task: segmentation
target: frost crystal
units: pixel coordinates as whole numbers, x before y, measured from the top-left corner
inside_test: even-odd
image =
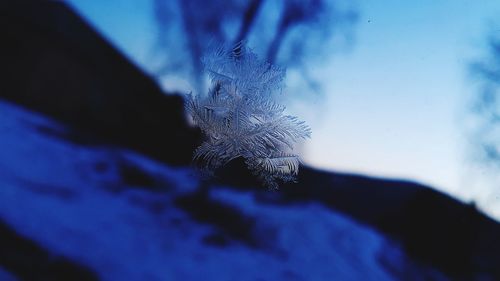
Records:
[[[204,170],[211,173],[235,158],[243,157],[249,169],[262,180],[264,184],[270,188],[278,188],[278,180],[287,181],[293,181],[298,173],[299,163],[299,157],[292,152],[294,143],[301,139],[310,137],[311,130],[303,121],[299,121],[296,117],[283,114],[285,107],[276,102],[276,95],[281,93],[285,71],[268,63],[260,61],[254,53],[240,42],[232,48],[222,47],[215,49],[202,59],[206,71],[210,77],[213,85],[207,96],[189,96],[186,105],[187,111],[206,136],[207,140],[195,150],[193,159],[202,166]]]

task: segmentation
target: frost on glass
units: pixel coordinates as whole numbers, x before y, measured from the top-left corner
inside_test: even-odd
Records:
[[[293,153],[293,146],[298,140],[310,137],[311,131],[307,125],[293,116],[283,114],[285,107],[277,102],[281,95],[285,70],[259,60],[253,52],[243,44],[239,43],[232,48],[224,46],[215,49],[208,53],[202,60],[205,70],[211,79],[212,87],[206,96],[197,96],[189,95],[186,105],[187,110],[194,122],[205,133],[206,139],[195,151],[193,159],[206,172],[211,174],[218,168],[239,157],[243,157],[249,169],[269,188],[277,188],[280,181],[294,181],[298,173],[299,165],[299,157]]]

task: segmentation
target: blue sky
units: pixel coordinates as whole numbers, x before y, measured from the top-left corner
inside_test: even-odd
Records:
[[[468,99],[476,90],[467,71],[468,64],[486,52],[485,39],[491,30],[500,30],[500,24],[493,19],[500,17],[500,1],[440,0],[403,1],[389,0],[378,1],[358,0],[360,19],[354,29],[355,42],[349,51],[334,55],[316,68],[314,73],[324,85],[325,95],[305,104],[292,104],[291,110],[308,121],[313,130],[313,137],[303,147],[303,156],[306,162],[320,168],[388,177],[407,178],[431,185],[465,200],[476,199],[482,191],[478,189],[471,190],[466,138],[463,125]],[[151,52],[157,31],[152,15],[153,11],[149,1],[127,1],[109,0],[105,1],[71,0],[69,2],[99,30],[136,63],[147,71],[151,71],[153,58]]]
[[[472,79],[468,76],[467,65],[485,51],[484,42],[494,16],[500,14],[500,2],[478,5],[471,1],[360,1],[360,11],[362,16],[356,31],[356,44],[349,54],[334,58],[332,63],[322,71],[329,82],[327,92],[332,93],[328,98],[329,117],[314,131],[325,135],[312,139],[308,154],[314,164],[349,171],[359,171],[370,174],[410,178],[434,185],[452,193],[462,192],[466,157],[463,121],[468,98],[476,88],[471,86]],[[330,150],[322,150],[329,143]]]

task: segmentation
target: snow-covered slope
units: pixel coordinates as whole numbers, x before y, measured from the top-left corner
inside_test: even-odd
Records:
[[[208,208],[203,220],[192,212],[198,205],[183,204],[197,190],[198,182],[194,172],[188,168],[171,168],[132,152],[112,147],[81,146],[61,138],[66,132],[63,126],[8,103],[0,102],[0,220],[21,237],[33,242],[49,254],[50,258],[62,259],[93,272],[98,280],[353,280],[446,280],[442,275],[409,259],[397,245],[379,233],[348,218],[314,203],[280,206],[260,200],[253,193],[218,187],[212,189],[207,201],[209,207],[228,211],[227,216],[223,213],[215,224]],[[0,278],[30,278],[31,266],[20,266],[4,252],[0,259]],[[239,230],[227,233],[227,225],[234,223],[235,219],[242,222]],[[131,180],[129,175],[131,170],[146,177],[149,181]]]

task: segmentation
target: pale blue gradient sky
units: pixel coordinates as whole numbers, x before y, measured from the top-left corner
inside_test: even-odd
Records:
[[[485,51],[485,41],[489,31],[500,29],[494,19],[500,17],[500,1],[444,0],[432,0],[409,1],[387,0],[379,1],[359,0],[360,22],[354,27],[355,41],[351,51],[333,56],[315,69],[314,73],[324,84],[325,96],[313,98],[309,103],[292,105],[291,110],[308,121],[313,130],[313,137],[303,147],[305,162],[317,167],[378,176],[405,178],[432,185],[441,190],[466,200],[475,199],[478,191],[469,189],[466,143],[462,124],[467,98],[475,90],[467,73],[467,65]],[[153,11],[149,1],[90,0],[70,0],[70,2],[118,47],[146,71],[151,72],[154,59],[151,53],[157,30],[152,15]]]
[[[362,1],[360,7],[362,18],[357,28],[357,41],[352,52],[347,55],[333,58],[333,63],[320,72],[328,83],[327,105],[329,118],[319,125],[308,149],[308,159],[316,165],[325,166],[348,171],[359,171],[370,174],[410,178],[434,185],[454,193],[461,189],[466,149],[462,125],[466,99],[474,90],[467,72],[467,65],[483,51],[490,20],[500,13],[500,2],[468,1]],[[327,145],[330,149],[321,149]]]

